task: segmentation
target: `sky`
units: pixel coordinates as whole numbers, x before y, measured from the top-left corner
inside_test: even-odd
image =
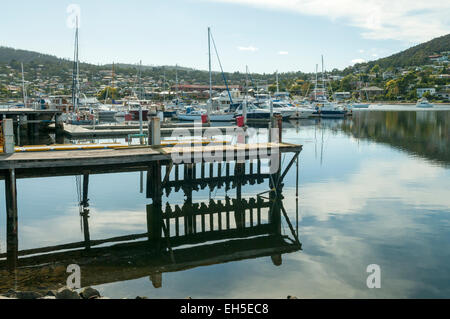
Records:
[[[208,70],[208,45],[207,28],[210,26],[225,72],[245,71],[247,64],[251,72],[265,73],[297,71],[313,72],[324,54],[325,70],[342,69],[357,62],[373,60],[387,56],[436,37],[450,33],[450,1],[434,0],[205,0],[138,0],[118,1],[96,0],[63,1],[49,0],[32,1],[18,0],[12,1],[6,0],[1,3],[0,22],[0,45],[50,54],[71,59],[73,55],[75,15],[80,17],[80,61],[94,64],[127,63],[137,63],[141,60],[144,65],[177,65]],[[218,60],[213,56],[213,70],[219,70]]]

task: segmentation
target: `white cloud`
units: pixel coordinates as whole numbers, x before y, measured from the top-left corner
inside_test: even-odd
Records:
[[[450,32],[450,20],[448,16],[450,5],[450,1],[434,0],[398,0],[394,1],[388,0],[209,0],[211,1],[249,5],[256,7],[289,11],[295,11],[301,14],[317,16],[324,16],[334,21],[339,20],[348,25],[363,29],[361,34],[364,38],[373,39],[390,39],[407,41],[413,43],[423,42]]]
[[[378,54],[374,53],[370,56],[377,58],[375,57],[378,57]]]
[[[279,51],[278,54],[281,55],[287,55],[290,53],[286,51]]]
[[[239,48],[238,46],[238,50],[243,51],[255,52],[258,51],[258,48],[251,46],[244,47],[240,46]]]
[[[327,181],[327,193],[323,196],[321,201],[317,200],[319,194],[323,194],[323,182],[312,183],[302,186],[302,194],[303,218],[311,216],[323,221],[328,220],[331,216],[359,213],[363,211],[370,201],[375,199],[394,200],[415,207],[419,207],[425,211],[450,207],[450,197],[445,195],[450,185],[450,181],[444,178],[444,169],[440,167],[431,165],[426,162],[420,162],[411,158],[406,159],[384,161],[376,160],[368,160],[362,164],[348,180],[335,180],[331,179]],[[389,176],[389,183],[386,183],[386,176]],[[388,225],[384,225],[385,230],[389,229]],[[402,221],[405,227],[407,221]],[[394,225],[394,218],[390,221]]]
[[[361,58],[359,58],[351,60],[352,65],[353,64],[362,63],[368,62],[367,61]]]
[[[360,53],[364,53],[366,51],[362,49],[361,49],[357,51]]]

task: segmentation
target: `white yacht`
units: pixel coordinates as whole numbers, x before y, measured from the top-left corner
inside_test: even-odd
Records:
[[[284,103],[280,101],[275,101],[273,102],[272,103],[274,112],[278,113],[282,115],[283,119],[287,119],[294,115],[296,113],[296,109],[295,108]],[[270,102],[267,102],[263,104],[259,104],[261,109],[265,109],[270,111]]]
[[[294,114],[289,118],[294,119],[306,119],[312,117],[315,112],[316,111],[312,108],[306,107],[300,107],[296,106],[295,109]]]
[[[192,107],[187,107],[185,112],[179,112],[177,115],[177,119],[180,121],[192,121],[197,122],[202,121],[202,116],[208,113],[203,109],[195,109]],[[236,115],[232,112],[220,112],[212,111],[209,118],[210,122],[229,122],[233,120]]]
[[[427,100],[427,99],[423,97],[424,98],[419,99],[416,105],[416,107],[425,108],[432,108],[434,105]]]

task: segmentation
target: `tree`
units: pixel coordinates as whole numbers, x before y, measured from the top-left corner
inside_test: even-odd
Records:
[[[102,100],[109,99],[118,99],[120,98],[120,94],[117,88],[107,87],[106,87],[97,94],[98,99]]]
[[[340,90],[343,91],[348,92],[352,91],[354,87],[354,82],[355,84],[356,80],[355,76],[354,76],[350,74],[350,75],[345,76],[341,81],[340,86]]]
[[[268,89],[270,93],[275,93],[277,91],[277,87],[276,84],[273,84],[269,86]]]
[[[386,96],[387,98],[392,100],[396,99],[400,92],[399,86],[397,80],[391,80],[386,83],[386,92],[387,90]]]
[[[380,74],[381,69],[379,65],[377,64],[371,69],[370,73],[373,74],[377,75],[378,77],[379,72]]]

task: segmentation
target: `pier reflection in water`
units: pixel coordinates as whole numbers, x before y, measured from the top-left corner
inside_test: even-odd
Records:
[[[263,174],[261,160],[249,161],[242,163],[209,163],[174,165],[170,163],[153,163],[147,169],[146,197],[152,201],[141,212],[146,215],[147,232],[93,241],[90,235],[90,206],[96,199],[89,196],[90,176],[97,174],[130,171],[142,171],[142,167],[103,167],[97,170],[93,169],[77,178],[80,206],[80,210],[84,241],[48,247],[19,250],[18,234],[9,231],[7,253],[0,256],[0,292],[15,289],[23,290],[54,289],[65,284],[68,276],[67,265],[76,264],[81,267],[81,283],[83,287],[130,280],[148,277],[155,288],[163,287],[163,273],[180,271],[197,267],[263,257],[270,257],[275,266],[282,266],[282,255],[301,251],[298,235],[298,219],[293,225],[283,206],[283,179],[296,162],[298,175],[298,152],[283,171],[279,170],[273,174]],[[192,193],[205,189],[211,191],[223,188],[228,195],[222,200],[211,199],[207,202],[194,202]],[[255,196],[253,192],[247,194],[241,189],[245,186],[250,187],[268,185],[268,190]],[[172,192],[184,194],[184,204],[173,205],[170,199]],[[42,172],[28,173],[17,178],[38,177]],[[289,228],[289,234],[282,234],[282,222]],[[58,175],[57,171],[48,174]]]

